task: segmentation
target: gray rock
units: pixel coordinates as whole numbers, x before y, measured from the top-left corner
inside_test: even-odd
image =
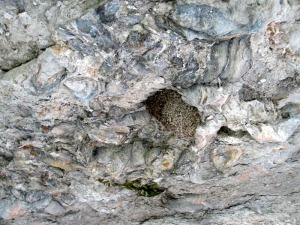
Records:
[[[55,216],[59,216],[65,213],[65,209],[64,208],[59,202],[55,201],[51,201],[47,207],[45,208],[45,212]]]
[[[299,224],[300,218],[300,151],[300,108],[299,5],[297,1],[238,0],[222,1],[203,0],[149,1],[145,0],[65,1],[15,1],[1,0],[0,6],[0,224],[9,224],[178,224]]]

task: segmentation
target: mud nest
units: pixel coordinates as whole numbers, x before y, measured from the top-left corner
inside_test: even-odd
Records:
[[[200,117],[197,108],[189,105],[183,101],[180,94],[173,90],[163,89],[148,98],[145,102],[146,107],[150,114],[152,115],[164,125],[167,130],[172,131],[176,135],[180,137],[193,137],[195,132],[196,127],[200,124]]]

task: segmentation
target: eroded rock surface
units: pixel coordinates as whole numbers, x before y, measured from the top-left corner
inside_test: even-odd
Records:
[[[208,0],[146,1],[117,0],[97,1],[47,1],[37,0],[0,1],[0,108],[0,224],[7,224],[238,224],[300,224],[300,85],[300,4],[298,0],[269,1],[265,0],[227,1]]]

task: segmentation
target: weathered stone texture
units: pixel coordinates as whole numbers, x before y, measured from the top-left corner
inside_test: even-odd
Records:
[[[28,0],[16,1],[0,0],[0,224],[149,224],[288,224],[295,225],[300,223],[300,76],[300,2],[296,0],[231,0],[223,1],[215,0],[137,1],[133,0],[81,1],[74,0],[58,1]]]

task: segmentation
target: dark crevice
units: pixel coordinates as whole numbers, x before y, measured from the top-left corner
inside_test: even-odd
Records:
[[[2,69],[0,68],[4,73],[8,72],[10,70],[8,69]]]
[[[0,70],[1,70],[5,73],[6,73],[19,67],[30,62],[31,61],[38,58],[46,49],[51,47],[55,45],[56,44],[52,44],[50,45],[46,48],[40,49],[38,49],[38,52],[35,52],[34,56],[31,58],[25,61],[17,63],[12,67],[8,69],[4,68],[0,68]]]
[[[105,179],[99,178],[98,181],[103,184],[104,184],[108,187],[114,186],[116,187],[120,187],[127,188],[127,189],[135,191],[139,196],[149,197],[153,197],[158,195],[165,191],[165,188],[161,187],[159,187],[157,183],[151,182],[144,184],[143,185],[143,181],[140,179],[135,180],[131,181],[126,181],[123,183],[119,183],[111,181]]]
[[[229,128],[225,126],[223,126],[223,128],[222,126],[218,132],[218,135],[224,135],[234,137],[238,137],[240,138],[244,136],[248,135],[250,134],[246,131],[242,130],[234,131]]]

